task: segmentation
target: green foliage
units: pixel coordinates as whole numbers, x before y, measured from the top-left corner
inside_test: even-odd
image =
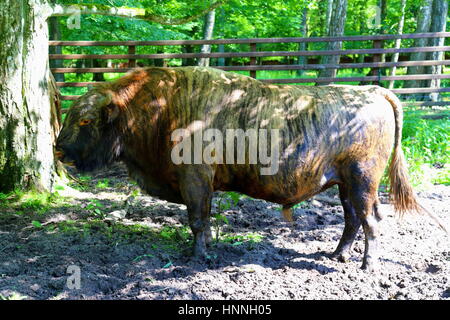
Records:
[[[409,169],[412,181],[416,186],[432,183],[438,183],[450,185],[450,166],[449,162],[450,142],[450,114],[448,111],[442,112],[438,119],[422,118],[427,112],[420,110],[406,110],[404,120],[402,146],[409,165]]]

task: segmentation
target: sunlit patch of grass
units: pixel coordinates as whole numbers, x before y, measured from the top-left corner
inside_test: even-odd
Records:
[[[7,296],[4,296],[0,294],[0,300],[23,300],[28,298],[28,297],[21,294],[17,292],[13,292],[13,293]]]
[[[221,241],[228,243],[230,243],[235,246],[244,244],[245,243],[250,244],[248,245],[253,245],[261,242],[264,238],[261,234],[250,232],[251,233],[239,234],[223,234],[221,238]]]
[[[47,192],[39,192],[33,191],[25,192],[18,190],[5,194],[0,192],[0,206],[12,208],[20,212],[32,212],[40,214],[44,214],[53,207],[59,206],[63,206],[67,205],[67,199],[63,197],[56,191],[51,193]]]
[[[99,180],[97,183],[96,187],[100,189],[105,189],[109,188],[109,180],[108,178],[104,178],[104,179]]]

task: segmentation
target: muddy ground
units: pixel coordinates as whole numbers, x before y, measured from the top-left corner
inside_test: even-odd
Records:
[[[295,224],[291,227],[281,219],[279,205],[244,197],[227,209],[221,193],[215,199],[214,211],[218,211],[218,201],[226,219],[217,220],[222,236],[209,251],[209,260],[205,262],[194,261],[189,255],[192,239],[187,225],[187,215],[184,207],[139,194],[136,186],[128,181],[124,169],[118,165],[109,170],[96,173],[92,178],[82,176],[83,185],[73,185],[74,189],[59,188],[59,195],[70,195],[70,198],[55,197],[50,207],[28,201],[16,206],[5,200],[0,209],[0,298],[7,299],[450,299],[450,238],[426,216],[409,216],[399,222],[388,204],[383,204],[382,209],[388,216],[382,221],[381,254],[381,270],[376,274],[368,274],[360,269],[363,249],[363,234],[359,234],[350,261],[345,264],[328,259],[326,255],[335,249],[344,227],[342,208],[329,200],[336,199],[336,189],[327,193],[328,199],[307,201],[295,210]],[[430,208],[449,225],[450,186],[435,186],[430,190],[419,194],[422,203]],[[80,272],[80,288],[77,290],[77,267]]]

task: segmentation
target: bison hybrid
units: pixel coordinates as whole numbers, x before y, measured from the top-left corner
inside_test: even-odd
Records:
[[[373,271],[378,261],[377,246],[379,234],[378,223],[382,217],[378,209],[377,189],[390,156],[392,155],[388,171],[390,182],[390,194],[396,211],[401,212],[421,210],[408,181],[401,144],[402,110],[400,102],[393,93],[377,86],[341,86],[335,85],[314,87],[265,84],[252,78],[209,68],[182,67],[137,69],[114,82],[98,86],[78,99],[69,110],[57,142],[57,149],[81,170],[90,170],[118,161],[124,161],[131,176],[146,193],[173,202],[187,205],[189,221],[194,237],[194,255],[205,256],[207,245],[211,238],[209,222],[212,195],[215,190],[231,190],[281,204],[285,215],[289,217],[291,207],[337,184],[345,216],[345,229],[333,257],[343,261],[348,259],[351,246],[361,225],[365,234],[365,250],[362,267]],[[244,152],[244,163],[221,161],[210,163],[175,163],[171,157],[174,147],[181,142],[173,138],[173,131],[182,128],[187,135],[213,128],[223,133],[230,129],[243,130],[276,129],[279,133],[278,144],[277,172],[261,175],[262,163],[250,163],[252,142]],[[226,145],[218,150],[226,154],[230,147]],[[234,148],[231,153],[234,155],[243,148]]]

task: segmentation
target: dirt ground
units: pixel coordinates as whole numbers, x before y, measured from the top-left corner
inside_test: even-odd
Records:
[[[0,298],[9,299],[432,299],[450,299],[450,254],[449,237],[426,216],[408,216],[399,222],[388,204],[382,204],[382,211],[387,214],[381,225],[381,268],[377,274],[368,274],[360,269],[364,246],[362,232],[358,236],[350,262],[342,263],[330,260],[326,255],[335,249],[344,227],[342,208],[331,201],[309,200],[294,211],[295,224],[291,227],[281,219],[279,205],[245,197],[224,212],[228,223],[221,222],[222,238],[209,249],[210,259],[205,262],[197,262],[189,256],[192,239],[188,228],[185,207],[138,194],[136,186],[127,181],[125,169],[118,165],[109,170],[96,173],[92,179],[84,178],[85,184],[82,190],[59,190],[60,195],[70,194],[71,198],[56,202],[48,211],[38,207],[16,208],[6,205],[0,206]],[[437,185],[428,191],[419,193],[420,201],[449,225],[450,187]],[[326,196],[334,199],[336,190],[331,190]],[[79,269],[79,290],[76,280],[77,273]],[[217,211],[218,197],[213,208]]]

